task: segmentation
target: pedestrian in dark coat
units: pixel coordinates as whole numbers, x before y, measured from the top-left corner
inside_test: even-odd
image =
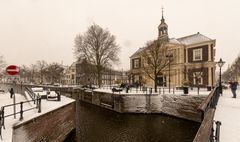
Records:
[[[12,87],[9,92],[10,92],[10,97],[12,98],[14,94],[14,91]]]
[[[236,98],[237,96],[236,92],[238,84],[238,82],[234,81],[230,81],[229,84],[230,84],[230,88],[232,92],[233,96],[232,98]]]

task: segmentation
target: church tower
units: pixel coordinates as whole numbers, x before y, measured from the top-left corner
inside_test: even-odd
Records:
[[[162,9],[162,17],[160,25],[158,27],[158,39],[161,40],[165,41],[169,41],[168,32],[168,26],[165,22],[165,20],[163,14],[163,7]]]

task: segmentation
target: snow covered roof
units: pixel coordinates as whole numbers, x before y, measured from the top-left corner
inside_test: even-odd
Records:
[[[176,40],[182,44],[187,45],[189,45],[199,43],[208,41],[212,41],[213,40],[203,35],[198,32],[199,33],[191,35],[176,39]]]
[[[144,51],[142,50],[146,48],[143,47],[141,48],[140,48],[131,56],[129,57],[131,58],[137,55],[142,51]]]
[[[214,40],[210,38],[203,35],[198,32],[198,33],[192,35],[184,36],[186,37],[176,38],[170,38],[169,41],[170,45],[171,43],[174,44],[189,45],[205,42]],[[146,48],[140,48],[131,56],[129,57],[132,58],[137,55],[144,49]]]
[[[175,38],[171,38],[170,40],[169,38],[169,43],[178,44],[182,44]]]

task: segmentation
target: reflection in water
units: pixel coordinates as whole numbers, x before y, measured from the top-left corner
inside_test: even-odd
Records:
[[[197,123],[171,117],[163,115],[149,114],[123,114],[117,113],[113,111],[107,110],[87,103],[81,102],[80,105],[80,121],[79,128],[80,126],[80,134],[81,142],[192,142],[199,126],[199,124]]]

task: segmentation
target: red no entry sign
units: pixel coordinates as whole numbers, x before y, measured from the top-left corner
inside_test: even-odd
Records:
[[[6,68],[6,72],[10,75],[15,75],[19,73],[19,67],[15,65],[10,65]]]

